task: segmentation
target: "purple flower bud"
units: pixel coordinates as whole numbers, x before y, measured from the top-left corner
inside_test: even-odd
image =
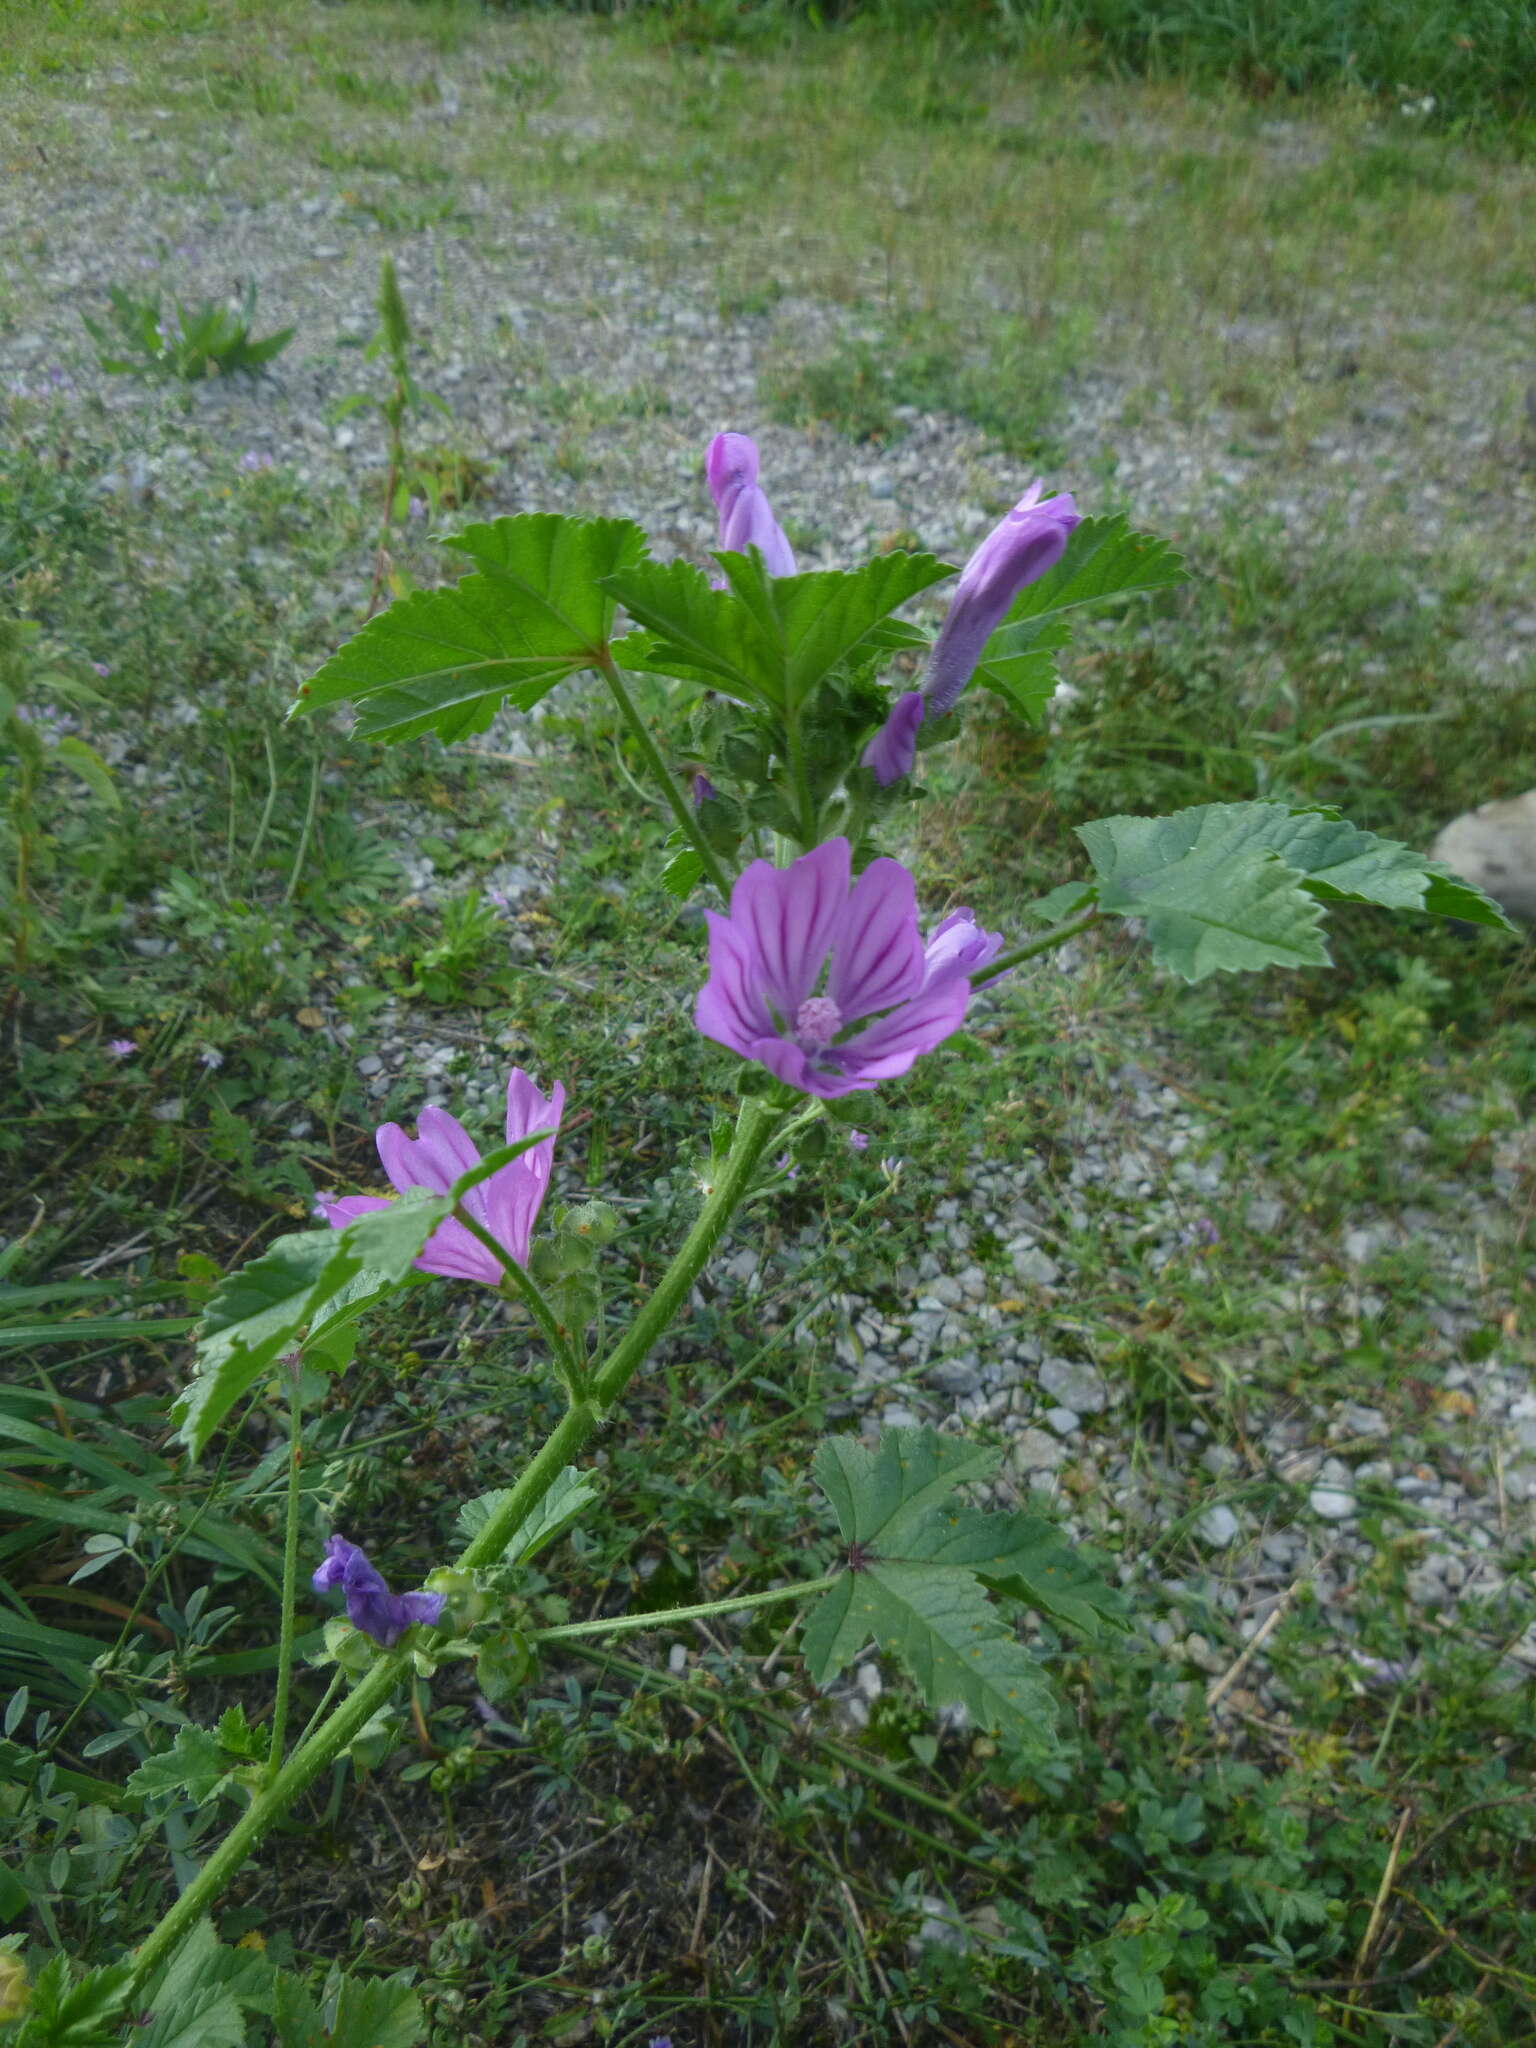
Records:
[[[911,773],[915,762],[917,732],[924,721],[927,709],[922,691],[913,690],[905,693],[896,699],[884,725],[864,750],[861,763],[871,770],[880,786],[884,788]]]
[[[761,552],[770,576],[791,576],[797,572],[792,547],[774,517],[766,496],[757,481],[760,466],[758,449],[749,437],[734,433],[720,433],[711,441],[706,460],[707,481],[719,514],[721,550],[743,554],[754,544]]]
[[[420,1591],[399,1595],[391,1593],[384,1578],[370,1562],[361,1548],[334,1534],[327,1541],[327,1556],[311,1577],[315,1591],[343,1590],[349,1619],[355,1627],[387,1648],[392,1648],[411,1625],[436,1626],[445,1605],[444,1595]]]
[[[1004,618],[1020,590],[1047,573],[1061,559],[1072,531],[1080,522],[1071,493],[1042,500],[1038,479],[973,554],[961,574],[949,611],[934,646],[922,688],[929,718],[942,717],[953,707],[972,676],[988,639]]]
[[[699,810],[704,804],[717,797],[718,792],[707,776],[702,772],[697,772],[692,776],[691,793],[694,807]]]
[[[962,907],[952,913],[933,929],[927,941],[927,951],[930,961],[951,963],[972,978],[974,987],[986,987],[1007,976],[995,976],[984,982],[974,981],[975,974],[990,963],[1003,948],[1003,934],[986,932],[977,925],[969,907]]]

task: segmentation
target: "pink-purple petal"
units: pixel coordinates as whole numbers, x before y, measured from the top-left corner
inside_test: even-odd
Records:
[[[915,995],[923,981],[923,949],[917,926],[915,882],[909,871],[896,860],[882,857],[872,862],[859,877],[841,911],[833,937],[828,994],[849,1024]]]
[[[849,1040],[841,1050],[866,1073],[879,1064],[883,1079],[890,1072],[905,1071],[915,1057],[933,1050],[962,1024],[971,994],[969,980],[963,975],[949,974],[929,984],[909,1002],[888,1013]],[[884,1063],[899,1058],[905,1062],[900,1068],[888,1069]]]
[[[816,984],[849,890],[850,847],[842,838],[827,841],[782,870],[763,860],[751,863],[738,879],[732,891],[730,921],[749,950],[751,978],[790,1024]]]

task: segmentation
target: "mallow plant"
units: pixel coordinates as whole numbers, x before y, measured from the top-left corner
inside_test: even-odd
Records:
[[[376,1133],[387,1189],[324,1199],[316,1228],[282,1237],[212,1292],[174,1419],[189,1453],[201,1459],[251,1398],[278,1388],[293,1417],[275,1697],[265,1729],[186,1729],[140,1772],[207,1784],[242,1810],[114,1981],[121,2011],[165,2003],[199,1943],[201,1981],[239,2004],[238,1974],[208,1976],[209,1909],[302,1793],[365,1736],[372,1756],[400,1723],[407,1681],[458,1663],[493,1704],[525,1685],[543,1647],[755,1607],[804,1608],[798,1647],[810,1682],[825,1687],[872,1641],[901,1663],[926,1699],[1036,1755],[1051,1742],[1051,1686],[1015,1624],[1029,1610],[1093,1642],[1122,1621],[1121,1600],[1040,1514],[982,1510],[962,1493],[994,1470],[997,1453],[960,1435],[907,1426],[825,1440],[806,1478],[826,1495],[841,1535],[834,1568],[820,1578],[672,1611],[543,1626],[525,1592],[536,1555],[576,1520],[601,1513],[593,1439],[626,1428],[625,1396],[745,1202],[771,1193],[787,1153],[813,1172],[820,1124],[855,1119],[860,1095],[897,1087],[917,1062],[943,1058],[981,991],[1101,920],[1134,917],[1154,962],[1182,977],[1326,963],[1325,917],[1361,902],[1501,925],[1498,909],[1456,878],[1327,810],[1267,802],[1202,804],[1167,817],[1116,816],[1080,826],[1089,874],[1050,891],[1007,933],[985,929],[967,908],[925,918],[917,878],[888,850],[930,752],[955,741],[977,691],[1039,721],[1079,610],[1177,584],[1184,570],[1165,543],[1032,486],[963,567],[935,640],[906,610],[957,571],[929,554],[889,552],[848,571],[802,571],[765,495],[753,442],[727,432],[709,448],[705,472],[721,518],[713,571],[656,558],[637,523],[539,514],[497,519],[444,538],[468,568],[457,582],[407,595],[367,623],[299,690],[296,717],[352,711],[355,739],[459,741],[587,672],[609,690],[672,828],[656,855],[668,890],[702,898],[708,953],[686,998],[736,1109],[702,1130],[698,1205],[669,1262],[628,1321],[606,1311],[602,1265],[623,1225],[601,1200],[562,1207],[549,1199],[567,1092],[558,1073],[511,1071],[503,1129],[481,1144],[442,1106]],[[341,1380],[365,1324],[420,1287],[493,1289],[528,1311],[543,1367],[564,1395],[561,1418],[504,1485],[461,1506],[462,1547],[415,1587],[392,1586],[393,1563],[334,1530],[322,1558],[298,1555],[300,1404],[322,1375]],[[297,1741],[288,1728],[296,1615],[327,1601],[331,1691]],[[585,1104],[615,1124],[623,1105]],[[913,687],[888,680],[898,655]]]

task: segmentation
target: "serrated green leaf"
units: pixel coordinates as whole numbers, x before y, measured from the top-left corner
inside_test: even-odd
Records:
[[[294,713],[349,700],[358,708],[358,735],[399,741],[432,730],[446,741],[484,728],[503,700],[527,710],[565,677],[593,664],[612,627],[613,601],[601,584],[611,573],[642,561],[647,543],[640,527],[624,520],[577,520],[554,514],[528,514],[471,527],[447,541],[480,565],[478,571],[443,589],[413,593],[370,621],[301,688]]]
[[[115,2048],[120,2038],[117,2024],[129,2001],[133,1976],[132,1965],[124,1962],[90,1972],[78,1982],[72,1982],[69,1959],[58,1952],[40,1969],[32,1983],[30,2010],[17,2039],[17,2048]]]
[[[194,1457],[200,1456],[220,1422],[282,1355],[309,1337],[320,1339],[340,1321],[351,1317],[402,1282],[429,1235],[453,1205],[446,1198],[402,1199],[360,1217],[340,1233],[329,1230],[289,1234],[275,1241],[263,1256],[232,1275],[215,1290],[204,1313],[194,1378],[173,1404],[172,1418]]]
[[[814,1680],[826,1685],[871,1638],[900,1658],[933,1707],[962,1703],[981,1726],[1003,1729],[1020,1742],[1048,1743],[1052,1701],[1045,1675],[989,1601],[970,1552],[1012,1561],[1011,1577],[1041,1553],[1027,1548],[1014,1524],[1026,1518],[985,1515],[954,1503],[955,1487],[984,1477],[997,1467],[999,1452],[930,1430],[902,1428],[885,1432],[874,1449],[851,1437],[828,1439],[818,1446],[813,1469],[830,1498],[851,1553],[850,1567],[814,1608],[802,1633],[801,1651]]]
[[[890,554],[851,572],[812,572],[791,577],[770,577],[759,556],[717,555],[731,587],[715,591],[701,572],[686,563],[646,564],[607,579],[607,585],[652,638],[644,656],[649,664],[685,680],[704,682],[750,704],[766,704],[782,713],[798,707],[824,675],[872,642],[886,649],[921,643],[924,637],[888,618],[892,610],[954,571],[928,555]]]
[[[192,1724],[179,1728],[172,1748],[144,1760],[128,1778],[126,1788],[131,1796],[142,1799],[173,1795],[200,1807],[215,1795],[237,1766],[225,1751],[215,1733]]]
[[[787,577],[770,576],[759,553],[744,555],[723,552],[716,554],[732,591],[751,617],[760,643],[771,651],[772,670],[757,678],[772,703],[796,709],[822,679],[878,632],[887,646],[893,637],[883,631],[890,614],[917,594],[954,573],[953,568],[930,555],[895,552],[875,558],[854,571],[818,571]]]
[[[222,1946],[208,1920],[199,1921],[178,1947],[167,1965],[146,1988],[141,2004],[153,2015],[147,2024],[130,2036],[130,2048],[241,2048],[246,2037],[245,2009],[268,2012],[273,2001],[273,1970],[260,1954]]]
[[[1122,1628],[1126,1625],[1125,1601],[1080,1554],[1063,1541],[1057,1529],[1044,1518],[1025,1514],[986,1514],[962,1508],[935,1555],[938,1562],[967,1565],[988,1591],[1037,1609],[1097,1640],[1107,1626]]]
[[[745,605],[729,590],[715,590],[700,570],[681,560],[663,566],[646,560],[606,579],[606,586],[649,636],[633,658],[656,671],[703,683],[753,705],[780,703],[770,692],[774,672],[773,647],[764,641]]]
[[[671,856],[662,872],[661,880],[665,890],[679,899],[686,898],[698,884],[705,872],[701,855],[693,847],[683,847]]]
[[[1344,900],[1435,912],[1509,928],[1498,907],[1469,886],[1450,877],[1411,848],[1352,826],[1333,811],[1260,802],[1195,806],[1165,818],[1121,817],[1086,824],[1078,831],[1101,878],[1100,907],[1146,918],[1157,957],[1193,981],[1219,967],[1241,969],[1272,964],[1316,964],[1327,959],[1316,908],[1309,921],[1302,905]]]
[[[1298,966],[1324,964],[1330,959],[1321,931],[1322,907],[1295,870],[1262,846],[1236,847],[1219,819],[1209,815],[1190,832],[1186,813],[1167,819],[1124,817],[1096,821],[1077,829],[1099,875],[1099,908],[1143,919],[1156,960],[1193,983],[1217,971],[1253,971],[1271,965]],[[1228,807],[1198,807],[1209,814]]]
[[[1072,532],[1061,561],[1049,573],[1020,592],[1002,625],[987,643],[972,680],[1002,696],[1024,720],[1038,725],[1059,681],[1055,658],[1071,641],[1075,624],[1066,614],[1078,608],[1174,585],[1186,580],[1181,557],[1162,539],[1131,531],[1124,515],[1084,519]]]
[[[424,2036],[426,2021],[420,1997],[403,1972],[384,1980],[347,1977],[339,1987],[333,2005],[327,1999],[330,2023],[329,2048],[412,2048]]]
[[[519,1523],[498,1557],[482,1561],[526,1563],[570,1527],[599,1495],[600,1487],[595,1475],[567,1466],[557,1477],[539,1504]],[[477,1539],[510,1493],[500,1488],[461,1505],[457,1517],[459,1529],[468,1543]]]

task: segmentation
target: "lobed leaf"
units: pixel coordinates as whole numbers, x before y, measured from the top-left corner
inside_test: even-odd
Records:
[[[1345,900],[1452,915],[1508,929],[1507,919],[1490,900],[1405,846],[1352,826],[1331,810],[1262,802],[1200,805],[1159,819],[1129,815],[1095,821],[1077,829],[1099,876],[1098,900],[1102,909],[1146,918],[1149,939],[1159,961],[1193,982],[1218,969],[1245,971],[1273,964],[1296,966],[1325,963],[1329,956],[1321,933],[1322,905]]]
[[[771,651],[771,672],[760,678],[771,703],[796,709],[824,677],[878,634],[883,646],[912,644],[904,634],[894,636],[885,628],[890,614],[923,590],[955,573],[953,567],[930,555],[896,552],[879,556],[855,570],[810,572],[790,577],[772,577],[768,572],[756,549],[749,556],[723,552],[716,555],[732,590],[751,618],[763,644]]]
[[[600,1487],[595,1476],[567,1465],[534,1509],[518,1524],[494,1562],[526,1563],[564,1533],[599,1495]],[[476,1540],[509,1495],[510,1489],[497,1489],[463,1504],[458,1511],[458,1526],[467,1542]]]
[[[962,1704],[977,1722],[1037,1745],[1048,1740],[1052,1706],[1046,1675],[987,1597],[989,1592],[1024,1601],[1092,1634],[1118,1613],[1117,1596],[1037,1517],[983,1513],[955,1502],[955,1488],[987,1477],[1000,1461],[999,1451],[924,1429],[886,1430],[875,1448],[849,1437],[827,1439],[817,1449],[813,1466],[851,1551],[849,1568],[811,1612],[802,1634],[802,1652],[813,1679],[826,1685],[871,1638],[901,1659],[933,1707]]]
[[[475,561],[479,569],[450,587],[410,594],[370,621],[302,685],[291,715],[348,700],[356,706],[358,735],[397,741],[433,731],[445,742],[485,728],[502,701],[527,710],[565,677],[593,665],[611,633],[614,603],[602,584],[611,573],[642,561],[647,547],[642,529],[626,520],[578,520],[555,514],[526,514],[473,526],[445,541]]]

